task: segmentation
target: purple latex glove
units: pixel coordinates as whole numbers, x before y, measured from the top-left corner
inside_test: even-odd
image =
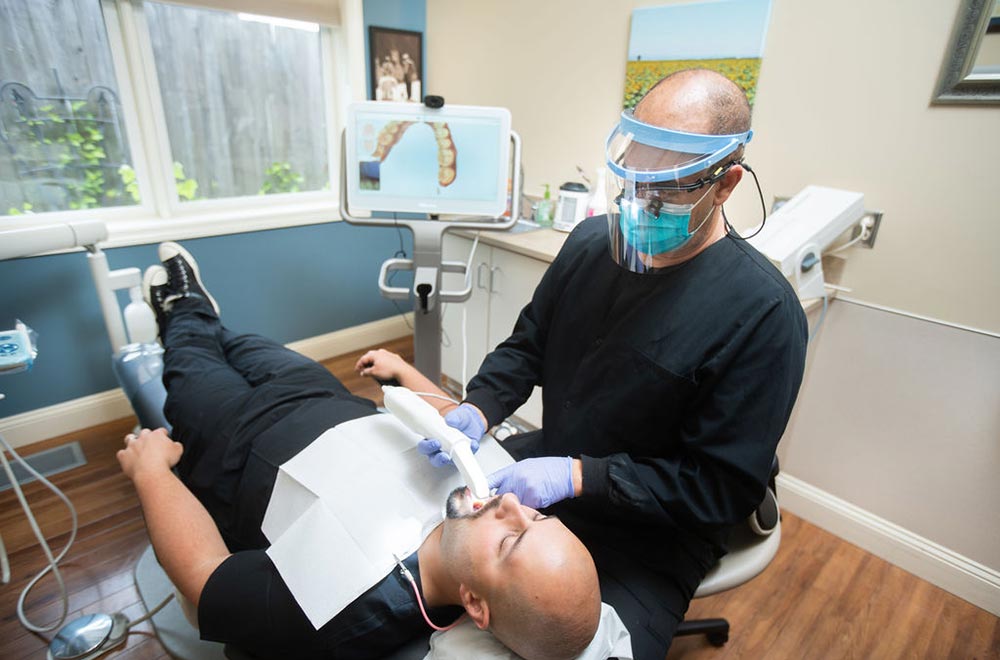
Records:
[[[575,496],[572,475],[572,459],[568,457],[543,457],[525,459],[492,473],[488,478],[490,489],[496,488],[498,495],[510,492],[515,494],[522,504],[535,509],[544,508],[557,502]]]
[[[457,429],[466,435],[470,440],[471,449],[473,453],[478,451],[480,438],[484,435],[486,430],[481,415],[471,404],[464,404],[448,412],[444,417],[445,422],[450,426]],[[422,439],[418,444],[418,451],[422,454],[427,456],[431,464],[436,467],[453,464],[450,456],[441,451],[441,445],[438,439]]]

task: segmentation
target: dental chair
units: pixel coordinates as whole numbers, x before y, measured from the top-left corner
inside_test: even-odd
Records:
[[[775,455],[764,499],[745,524],[734,530],[729,540],[729,550],[707,574],[695,592],[694,598],[707,597],[736,587],[747,582],[757,576],[770,564],[778,549],[781,534],[780,511],[777,500],[775,480],[779,470],[779,462]],[[704,634],[712,645],[722,647],[729,639],[730,623],[725,618],[710,618],[706,619],[681,621],[675,633],[675,637]]]
[[[151,618],[156,636],[170,656],[184,660],[260,660],[252,651],[214,642],[201,641],[197,627],[196,610],[179,595]],[[468,619],[459,626],[444,633],[428,634],[416,637],[381,660],[423,660],[428,657],[450,660],[473,658],[497,659],[510,657],[512,653],[484,631],[479,630]],[[608,652],[613,648],[630,648],[628,632],[611,607],[606,604],[602,608],[601,622],[594,640],[581,657],[585,660],[594,660],[615,657],[616,651]],[[136,564],[135,579],[141,597],[147,608],[174,592],[174,587],[157,562],[150,545]],[[492,641],[483,640],[488,635]]]
[[[781,536],[780,512],[776,494],[776,477],[779,472],[779,461],[775,455],[764,499],[747,521],[747,525],[740,525],[733,531],[729,539],[729,550],[705,576],[695,593],[694,598],[707,597],[739,586],[749,581],[764,571],[777,553]],[[721,647],[729,640],[730,624],[725,618],[710,618],[706,619],[682,621],[675,632],[675,637],[704,634],[712,645]],[[389,656],[384,660],[422,660],[428,652],[428,637],[418,637]],[[228,660],[257,660],[252,656],[227,646],[224,653]]]
[[[775,481],[779,470],[779,462],[775,456],[764,499],[745,524],[734,530],[729,540],[729,550],[707,574],[696,591],[694,598],[707,597],[742,585],[760,574],[772,561],[780,544],[781,528]],[[159,639],[171,655],[188,660],[259,660],[250,653],[232,646],[200,641],[198,634],[195,615],[179,603],[173,602],[152,619]],[[136,566],[136,584],[147,607],[163,598],[173,587],[157,563],[150,546]],[[681,621],[674,637],[704,634],[712,645],[721,647],[729,640],[730,624],[724,617]],[[384,660],[423,660],[429,651],[429,634],[414,639],[388,656]]]

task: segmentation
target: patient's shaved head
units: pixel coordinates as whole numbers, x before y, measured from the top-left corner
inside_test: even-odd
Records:
[[[600,622],[601,610],[601,599],[596,570],[589,554],[584,551],[569,557],[562,557],[564,561],[536,572],[535,576],[510,584],[507,588],[493,593],[493,616],[490,628],[499,639],[523,658],[543,658],[549,660],[567,660],[578,657],[594,637]]]
[[[600,621],[600,592],[596,569],[590,555],[580,541],[574,537],[564,547],[541,556],[536,555],[534,565],[520,575],[520,579],[513,580],[490,594],[493,613],[490,627],[496,637],[525,659],[569,660],[580,655],[595,635]]]
[[[636,118],[648,124],[695,133],[718,135],[741,133],[750,129],[750,107],[747,99],[741,88],[723,75],[707,69],[690,69],[677,72],[660,80],[643,97],[636,106],[634,112]]]
[[[461,601],[474,622],[481,627],[488,627],[501,642],[527,660],[567,660],[577,657],[594,637],[600,621],[601,601],[599,583],[594,563],[585,546],[557,517],[545,515],[521,504],[512,493],[494,498],[476,512],[469,512],[463,502],[456,502],[442,526],[441,544],[442,556],[451,578],[458,584]],[[468,495],[459,494],[458,500],[468,499]]]

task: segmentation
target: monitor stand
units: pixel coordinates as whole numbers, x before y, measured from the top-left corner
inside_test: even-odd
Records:
[[[467,275],[467,263],[442,260],[442,238],[446,231],[460,229],[499,231],[507,230],[515,225],[520,214],[521,165],[521,140],[516,132],[511,131],[513,171],[511,217],[465,217],[453,220],[367,217],[353,216],[349,211],[347,201],[346,162],[346,139],[341,140],[340,214],[343,219],[351,224],[368,226],[405,227],[410,229],[413,235],[414,254],[412,259],[393,258],[382,263],[377,286],[383,296],[392,300],[404,300],[413,297],[415,367],[435,384],[441,384],[441,303],[462,302],[468,300],[472,292],[471,280]],[[456,273],[466,275],[465,288],[455,291],[441,291],[442,273]],[[413,271],[413,289],[390,286],[388,278],[393,271]]]

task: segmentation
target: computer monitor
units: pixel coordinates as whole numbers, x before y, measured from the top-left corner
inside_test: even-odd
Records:
[[[414,103],[362,102],[349,105],[345,132],[347,199],[349,211],[379,211],[466,215],[498,217],[506,211],[510,141],[510,112],[504,108],[448,105],[437,109]]]

